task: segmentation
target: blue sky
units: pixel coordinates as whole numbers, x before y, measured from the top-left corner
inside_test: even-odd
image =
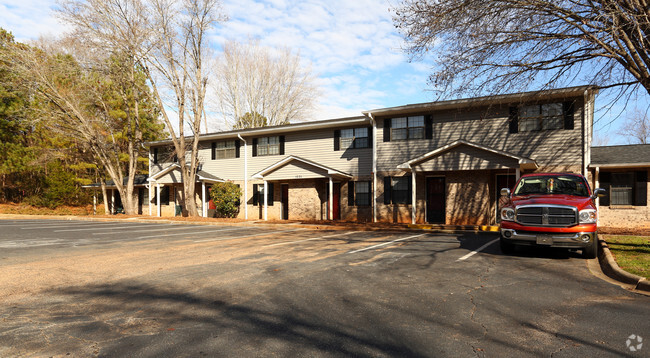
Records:
[[[402,52],[403,40],[394,27],[389,9],[398,0],[263,0],[223,0],[223,7],[229,21],[222,24],[212,33],[211,40],[217,47],[226,40],[246,41],[250,38],[259,39],[261,44],[272,47],[287,46],[300,53],[318,77],[323,94],[311,119],[324,119],[358,115],[363,110],[430,101],[434,100],[433,94],[428,91],[427,79],[430,69],[426,62],[408,63],[408,57]],[[66,28],[56,20],[51,10],[57,3],[53,0],[0,0],[0,26],[12,32],[19,41],[33,40],[42,35],[56,35],[65,32]],[[608,100],[599,97],[596,104],[600,109],[596,114],[596,137],[607,138],[607,144],[626,144],[625,139],[615,135],[622,117],[611,124],[613,118],[621,112],[622,104],[618,103],[612,111],[606,111],[601,108]],[[647,107],[647,96],[643,95],[638,101]]]

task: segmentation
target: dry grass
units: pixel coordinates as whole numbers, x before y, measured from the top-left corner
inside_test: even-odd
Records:
[[[6,203],[8,204],[0,204],[0,214],[9,214],[32,215],[54,215],[59,216],[66,215],[85,216],[93,214],[93,210],[92,205],[82,206],[62,206],[52,209],[45,207],[37,207],[25,204]],[[103,206],[98,206],[97,208],[98,214],[104,214]]]

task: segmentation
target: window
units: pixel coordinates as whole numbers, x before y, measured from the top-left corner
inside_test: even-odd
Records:
[[[264,206],[264,184],[253,184],[253,206]],[[274,187],[273,183],[267,183],[268,190],[267,203],[269,206],[273,206],[273,199]]]
[[[391,122],[391,141],[396,140],[421,139],[425,138],[425,125],[424,116],[416,116],[414,117],[393,118]]]
[[[212,159],[221,159],[236,158],[236,144],[234,139],[230,141],[226,141],[216,142],[212,144],[213,148]]]
[[[281,150],[281,139],[278,135],[273,137],[268,137],[256,138],[257,143],[255,146],[256,152],[253,154],[256,156],[263,156],[283,154]]]
[[[158,148],[153,148],[153,162],[154,164],[158,164]]]
[[[532,105],[524,106],[519,108],[518,130],[521,132],[560,129],[564,129],[564,118],[563,103],[549,103],[551,104]]]
[[[340,144],[340,148],[344,149],[361,148],[369,148],[369,133],[368,128],[362,128],[344,129],[340,131],[340,136],[339,140]]]
[[[411,190],[412,192],[411,183],[411,176],[404,176],[400,177],[384,177],[384,204],[411,204]]]
[[[160,204],[163,205],[169,205],[170,197],[170,193],[169,186],[162,186],[160,189]],[[153,204],[157,204],[157,188],[155,188],[154,192],[154,196],[152,202]]]
[[[601,206],[647,206],[647,190],[648,172],[645,170],[632,172],[601,172],[599,176],[599,187],[606,189],[606,194],[598,199]]]
[[[370,181],[362,181],[352,182],[352,181],[348,183],[348,206],[370,206],[371,202],[370,187]]]
[[[610,205],[634,205],[633,197],[634,179],[634,173],[628,172],[623,173],[612,173],[611,177],[610,198]]]

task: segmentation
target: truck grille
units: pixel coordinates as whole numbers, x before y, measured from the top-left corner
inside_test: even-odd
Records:
[[[577,211],[576,207],[566,206],[531,205],[516,208],[516,221],[521,224],[527,225],[544,226],[569,226],[577,224]]]

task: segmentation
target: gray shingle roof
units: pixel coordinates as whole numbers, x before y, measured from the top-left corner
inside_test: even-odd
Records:
[[[591,166],[619,164],[631,164],[650,163],[650,144],[640,144],[636,145],[622,145],[612,146],[592,147],[591,156]]]

